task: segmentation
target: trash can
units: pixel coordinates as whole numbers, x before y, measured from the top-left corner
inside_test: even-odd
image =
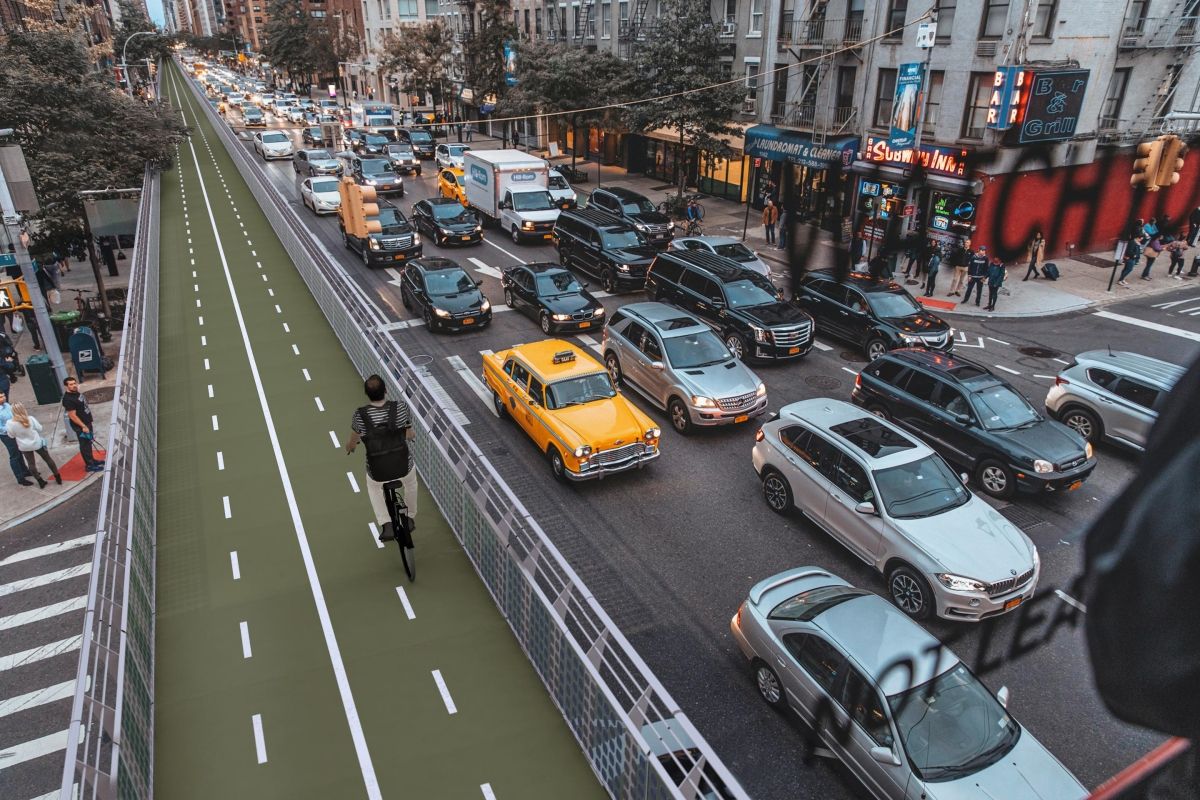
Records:
[[[49,357],[44,354],[37,354],[28,358],[25,363],[28,378],[35,394],[38,405],[55,404],[60,403],[62,396],[62,390]]]
[[[55,311],[49,315],[61,353],[70,353],[69,339],[74,329],[78,324],[82,314],[76,310]]]

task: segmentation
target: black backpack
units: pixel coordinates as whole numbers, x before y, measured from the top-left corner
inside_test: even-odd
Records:
[[[363,439],[367,452],[367,464],[370,477],[375,481],[384,482],[398,480],[406,476],[410,468],[409,451],[405,429],[398,426],[398,405],[396,401],[389,401],[386,406],[388,410],[388,419],[386,427],[375,426],[367,412],[370,407],[360,407],[357,412],[365,430]]]

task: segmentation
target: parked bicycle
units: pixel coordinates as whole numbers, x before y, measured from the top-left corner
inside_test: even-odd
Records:
[[[688,205],[694,202],[700,209],[700,218],[703,219],[703,205],[698,201],[704,196],[699,193],[689,193],[680,198],[676,193],[669,193],[664,200],[657,205],[657,210],[661,213],[680,219],[684,218]]]
[[[79,324],[90,327],[95,331],[101,343],[108,343],[112,340],[110,321],[103,311],[103,305],[95,291],[83,289],[68,289],[76,294],[75,303],[76,309],[80,314]],[[86,298],[85,295],[94,295]]]

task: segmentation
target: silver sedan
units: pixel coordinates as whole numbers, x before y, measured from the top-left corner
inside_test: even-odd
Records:
[[[303,204],[312,210],[317,215],[337,213],[340,208],[341,200],[338,180],[326,177],[310,177],[301,182],[300,193]]]

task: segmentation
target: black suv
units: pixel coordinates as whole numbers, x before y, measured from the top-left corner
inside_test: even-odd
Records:
[[[730,351],[741,360],[785,360],[804,356],[812,349],[814,324],[809,314],[782,299],[781,293],[768,279],[730,259],[699,251],[666,251],[656,257],[646,278],[645,291],[649,300],[670,303],[702,318],[719,333]]]
[[[1065,424],[1043,417],[1017,390],[983,366],[957,356],[923,349],[901,349],[883,355],[865,367],[859,375],[851,398],[856,404],[897,423],[924,439],[949,462],[972,472],[984,493],[1007,500],[1017,491],[1046,492],[1077,489],[1090,474],[1096,465],[1091,445]]]
[[[871,361],[892,349],[904,347],[926,347],[948,352],[953,349],[953,330],[949,324],[927,311],[898,283],[860,273],[850,273],[841,283],[829,272],[816,271],[805,274],[792,301],[812,315],[821,333],[849,341],[862,349]]]
[[[657,211],[652,201],[638,193],[623,187],[614,187],[592,190],[588,202],[589,206],[614,214],[629,223],[645,237],[649,243],[663,249],[674,239],[674,224],[668,216]]]
[[[361,156],[352,157],[350,173],[356,184],[375,187],[377,194],[397,193],[402,197],[404,193],[403,179],[395,173],[389,160],[385,157]]]
[[[435,141],[429,129],[422,127],[420,128],[400,128],[396,131],[398,143],[409,143],[418,158],[434,158]]]
[[[629,224],[619,218],[601,211],[577,208],[562,211],[555,223],[553,234],[561,265],[578,270],[599,278],[605,291],[611,294],[622,289],[637,289],[644,285],[647,270],[657,251],[646,243],[645,238]]]

